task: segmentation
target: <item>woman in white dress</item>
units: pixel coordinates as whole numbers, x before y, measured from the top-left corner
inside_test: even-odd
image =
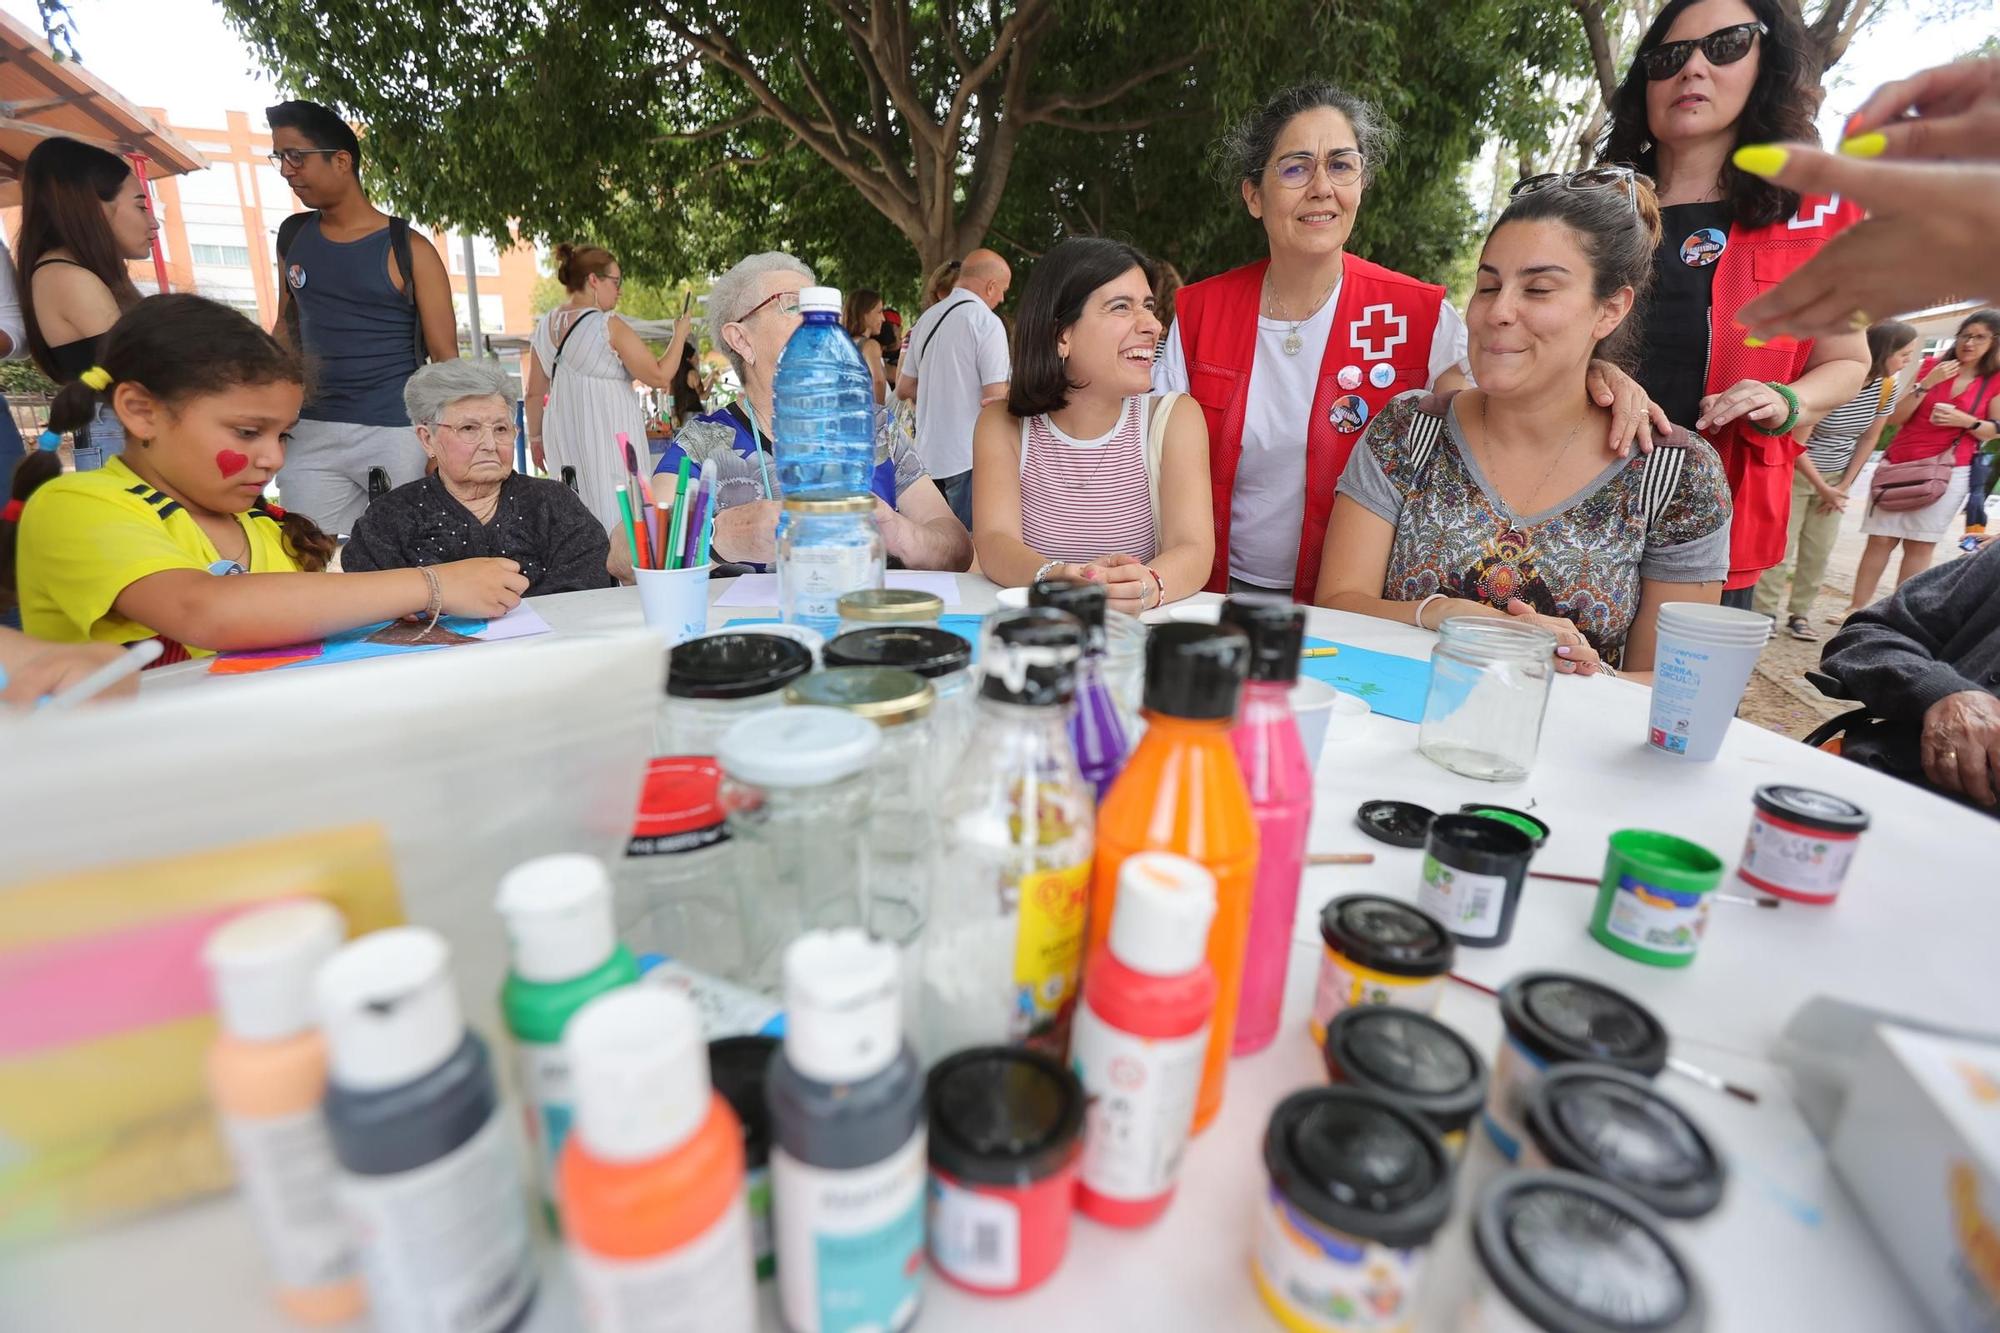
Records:
[[[618,259],[600,246],[563,244],[557,246],[557,276],[571,296],[542,318],[533,332],[525,393],[531,463],[540,471],[560,479],[564,467],[576,468],[578,494],[608,531],[623,526],[614,491],[628,476],[618,437],[621,433],[633,444],[642,476],[652,470],[646,443],[646,410],[632,383],[670,391],[692,323],[685,312],[676,322],[673,338],[664,355],[656,359],[629,323],[614,313],[624,281]]]

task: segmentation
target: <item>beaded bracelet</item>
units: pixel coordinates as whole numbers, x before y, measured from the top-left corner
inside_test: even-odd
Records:
[[[1766,427],[1750,418],[1745,418],[1747,425],[1752,429],[1769,436],[1776,437],[1788,435],[1797,425],[1801,415],[1801,404],[1796,392],[1788,385],[1773,381],[1765,383],[1788,404],[1789,412],[1784,421],[1776,427]]]

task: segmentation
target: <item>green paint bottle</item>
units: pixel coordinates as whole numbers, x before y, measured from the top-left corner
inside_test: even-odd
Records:
[[[1692,963],[1705,931],[1711,902],[1724,870],[1723,862],[1708,849],[1668,833],[1627,829],[1612,834],[1590,932],[1604,946],[1631,959],[1659,967],[1686,967]]]
[[[615,938],[611,883],[599,859],[578,853],[537,857],[518,866],[503,877],[496,902],[509,938],[512,963],[500,995],[503,1018],[515,1044],[517,1076],[536,1166],[537,1183],[552,1226],[557,1226],[555,1165],[574,1116],[571,1077],[560,1040],[570,1018],[590,1000],[607,991],[636,982],[639,973],[634,955]]]

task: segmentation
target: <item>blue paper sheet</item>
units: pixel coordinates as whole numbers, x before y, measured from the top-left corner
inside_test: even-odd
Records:
[[[1377,714],[1412,723],[1421,722],[1430,682],[1431,666],[1428,660],[1403,657],[1317,638],[1308,637],[1306,647],[1338,647],[1338,656],[1306,659],[1301,665],[1302,674],[1364,699]]]

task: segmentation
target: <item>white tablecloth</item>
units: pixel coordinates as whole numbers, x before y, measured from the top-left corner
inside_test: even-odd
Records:
[[[1732,1176],[1724,1204],[1711,1218],[1671,1229],[1710,1288],[1714,1330],[1917,1328],[1922,1320],[1765,1059],[1779,1026],[1806,997],[1825,993],[1947,1024],[1991,1022],[2000,937],[1993,870],[2000,833],[1995,821],[1745,723],[1735,723],[1716,763],[1695,764],[1652,753],[1643,744],[1648,691],[1628,681],[1557,678],[1535,770],[1525,782],[1494,785],[1454,776],[1415,754],[1413,726],[1373,717],[1355,740],[1330,742],[1317,770],[1313,851],[1373,851],[1373,865],[1310,869],[1302,891],[1284,1031],[1273,1048],[1233,1064],[1223,1114],[1188,1152],[1178,1201],[1152,1229],[1126,1235],[1078,1218],[1066,1263],[1047,1286],[1020,1298],[983,1301],[932,1279],[923,1327],[949,1330],[1272,1329],[1248,1282],[1251,1216],[1264,1182],[1260,1139],[1271,1107],[1287,1092],[1325,1079],[1303,1025],[1318,958],[1317,915],[1331,897],[1363,890],[1414,900],[1419,854],[1372,843],[1354,825],[1355,807],[1378,796],[1416,801],[1442,811],[1476,798],[1535,810],[1554,830],[1535,868],[1595,877],[1611,831],[1634,826],[1675,832],[1712,848],[1733,868],[1751,817],[1753,788],[1776,781],[1822,788],[1857,802],[1873,816],[1839,904],[1829,908],[1716,905],[1699,958],[1685,971],[1655,969],[1610,953],[1586,935],[1594,888],[1531,880],[1509,945],[1497,950],[1460,950],[1458,970],[1491,986],[1534,967],[1595,976],[1650,1005],[1671,1030],[1676,1053],[1761,1093],[1751,1107],[1668,1073],[1662,1084],[1720,1143]],[[224,1333],[285,1327],[253,1301],[262,1277],[241,1209],[224,1200],[28,1254],[0,1282],[0,1327],[13,1330],[185,1327]],[[1464,1219],[1477,1184],[1497,1166],[1491,1147],[1475,1132],[1451,1223],[1436,1243],[1420,1303],[1419,1329],[1453,1329],[1472,1265]],[[535,605],[558,633],[585,633],[639,623],[637,594],[623,589],[539,599]],[[1408,656],[1427,656],[1433,635],[1381,620],[1314,610],[1313,635]],[[1500,1031],[1491,1000],[1454,985],[1441,1014],[1491,1055]],[[549,1289],[531,1328],[575,1328],[561,1265],[549,1257]],[[991,585],[966,577],[959,613],[991,610]],[[728,607],[712,623],[760,612]]]

